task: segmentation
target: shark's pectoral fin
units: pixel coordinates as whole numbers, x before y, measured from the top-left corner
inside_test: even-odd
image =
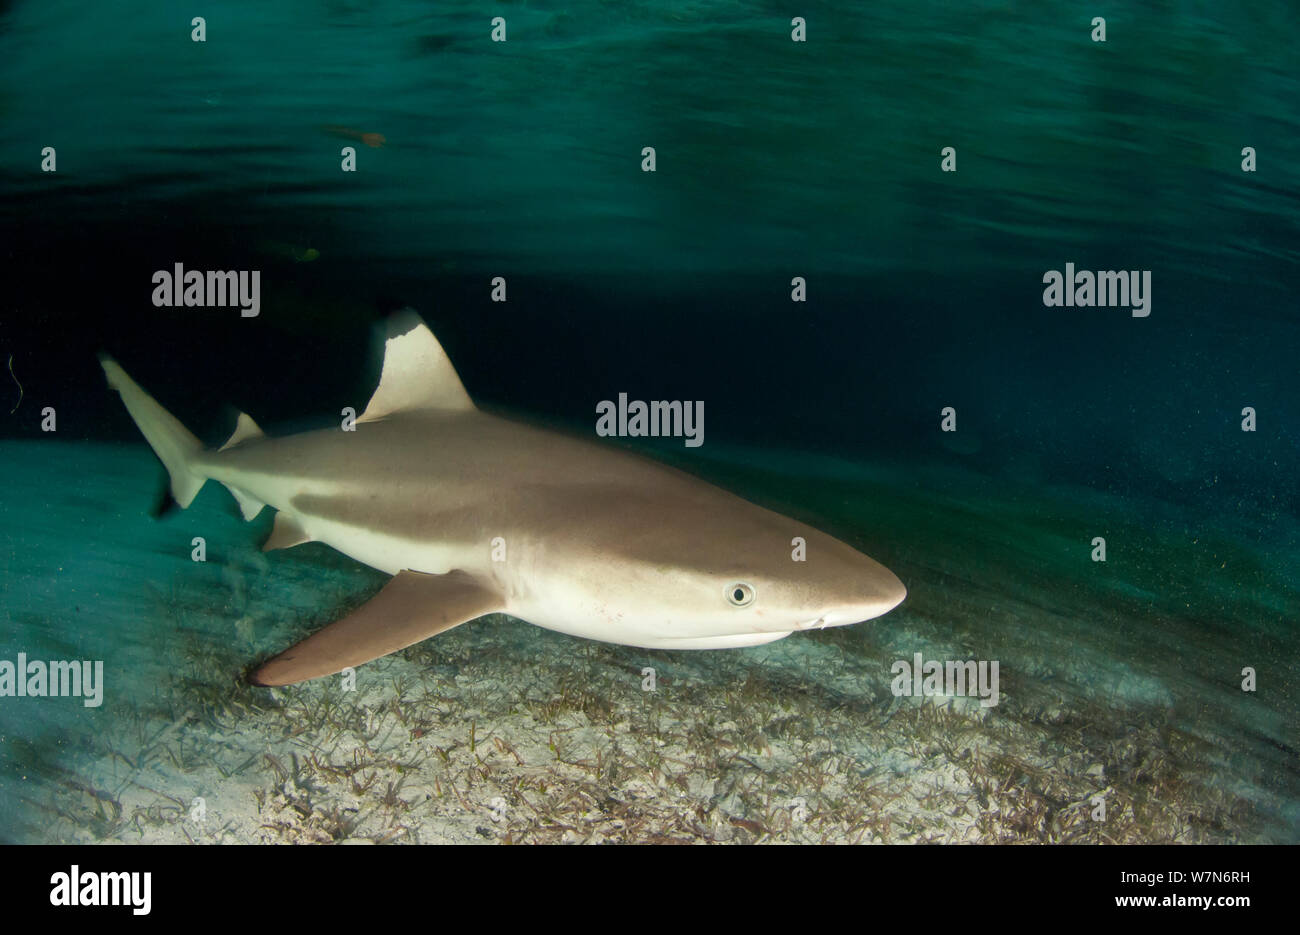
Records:
[[[264,664],[249,678],[252,683],[265,686],[280,686],[328,675],[402,649],[474,618],[501,609],[503,602],[498,591],[465,572],[455,571],[440,576],[404,571],[393,577],[378,594],[360,608]]]

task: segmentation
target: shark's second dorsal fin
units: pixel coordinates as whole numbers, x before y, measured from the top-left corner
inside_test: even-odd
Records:
[[[251,417],[241,411],[238,415],[236,428],[231,436],[219,450],[224,451],[248,439],[263,437],[264,434]]]
[[[423,409],[470,410],[474,407],[447,355],[431,331],[413,310],[406,309],[393,315],[389,320],[380,382],[358,422],[374,421],[398,412]]]

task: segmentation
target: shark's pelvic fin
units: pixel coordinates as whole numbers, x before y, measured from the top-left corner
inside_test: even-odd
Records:
[[[236,428],[228,440],[221,446],[220,451],[224,451],[246,440],[253,438],[260,438],[265,435],[252,418],[245,413],[239,412]]]
[[[427,326],[413,310],[407,309],[392,315],[388,322],[383,365],[379,384],[358,422],[376,421],[397,412],[422,409],[473,410],[474,406],[444,350]]]
[[[272,531],[261,550],[266,551],[288,548],[311,541],[311,537],[305,532],[299,522],[290,515],[282,511],[276,514]]]
[[[188,507],[206,480],[205,476],[190,470],[189,461],[204,449],[202,443],[177,420],[131,379],[121,367],[107,355],[101,354],[99,358],[110,387],[119,393],[129,413],[169,473],[172,497],[183,508]]]
[[[222,445],[219,451],[225,451],[247,440],[261,438],[265,435],[251,417],[241,411],[238,415],[236,427],[229,439]],[[265,503],[228,483],[224,484],[238,502],[243,519],[252,521],[264,507]]]
[[[366,604],[261,666],[250,678],[251,683],[264,686],[281,686],[332,674],[396,651],[475,618],[502,608],[502,595],[466,572],[454,571],[439,576],[401,570]]]
[[[247,440],[261,438],[265,435],[247,413],[239,412],[236,427],[230,438],[218,450],[224,451]],[[253,520],[264,507],[265,503],[228,483],[224,484],[238,502],[244,520]]]

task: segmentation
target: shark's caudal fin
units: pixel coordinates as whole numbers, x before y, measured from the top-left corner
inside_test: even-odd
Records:
[[[100,354],[99,359],[110,387],[119,393],[131,416],[169,473],[172,497],[182,508],[188,507],[207,478],[189,469],[189,461],[204,448],[202,443],[177,420],[131,379],[117,363],[106,355]]]

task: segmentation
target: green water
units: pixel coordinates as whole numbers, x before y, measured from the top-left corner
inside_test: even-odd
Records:
[[[1300,836],[1296,730],[1300,545],[1299,131],[1300,8],[1288,3],[812,3],[579,3],[245,2],[206,10],[206,42],[191,42],[191,15],[166,3],[0,2],[0,203],[5,420],[0,421],[0,653],[105,659],[112,689],[105,706],[0,702],[0,814],[8,840],[481,840],[482,810],[499,795],[518,811],[511,839],[1296,841]],[[371,667],[361,696],[338,698],[321,683],[270,696],[241,681],[245,669],[362,600],[381,579],[320,545],[266,558],[222,491],[207,491],[191,511],[151,522],[157,479],[148,454],[93,362],[107,348],[209,443],[224,440],[236,406],[277,435],[324,423],[367,398],[379,368],[366,343],[378,314],[409,303],[430,321],[478,402],[588,434],[595,402],[617,395],[706,401],[706,446],[645,449],[836,534],[892,567],[909,587],[907,603],[881,620],[738,652],[675,655],[580,643],[503,618],[460,629]],[[993,711],[895,698],[889,666],[914,654],[1001,661],[1003,702]],[[153,270],[261,269],[262,315],[151,305]],[[1150,317],[1119,308],[1045,308],[1042,276],[1067,265],[1152,272]],[[210,798],[222,820],[192,828],[183,818],[194,795]],[[380,798],[351,786],[357,756],[376,774]],[[1106,789],[1112,818],[1089,824],[1082,803]],[[653,699],[636,688],[646,664],[666,675]],[[212,563],[188,561],[192,536],[208,537]],[[809,824],[790,823],[793,798],[809,804]],[[491,301],[495,276],[509,280],[509,302]],[[806,18],[807,42],[790,41],[794,15]],[[43,147],[55,148],[57,172],[40,172]],[[957,410],[957,433],[939,430],[946,406]],[[504,16],[507,42],[491,42],[493,16]],[[794,277],[806,280],[807,302],[791,302]]]

